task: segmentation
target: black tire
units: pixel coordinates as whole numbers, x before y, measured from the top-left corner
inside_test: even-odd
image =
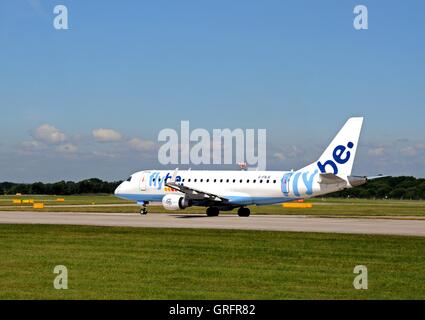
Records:
[[[238,215],[241,217],[249,217],[250,213],[250,209],[248,208],[242,207],[238,209]]]
[[[140,213],[142,215],[146,215],[148,212],[147,208],[141,208]]]
[[[219,214],[219,209],[215,207],[208,207],[206,210],[207,217],[208,216],[210,217],[214,216],[218,216]]]

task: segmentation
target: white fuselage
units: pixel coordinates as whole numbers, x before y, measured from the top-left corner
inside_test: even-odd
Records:
[[[347,184],[323,185],[319,183],[318,170],[311,170],[307,169],[294,172],[288,171],[221,171],[199,170],[177,171],[175,182],[196,190],[213,194],[228,199],[231,205],[257,205],[278,203],[311,197],[343,189]],[[181,194],[165,184],[171,180],[174,171],[155,170],[136,172],[119,186],[115,192],[117,196],[142,203],[148,201],[161,201],[165,194]]]

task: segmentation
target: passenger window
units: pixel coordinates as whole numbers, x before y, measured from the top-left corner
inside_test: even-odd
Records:
[[[273,180],[273,183],[276,183],[276,180]]]
[[[249,183],[249,181],[251,180],[247,179],[247,183]]]
[[[269,180],[267,180],[267,183],[269,183]]]
[[[197,179],[194,179],[194,182],[197,182]]]
[[[256,179],[255,180],[254,178],[253,183],[256,183]]]
[[[189,177],[188,182],[191,182],[191,179]]]
[[[241,178],[240,182],[241,184],[243,180]]]
[[[237,180],[233,179],[233,183],[235,183],[235,181]]]
[[[203,179],[200,179],[200,182],[203,182]]]
[[[223,181],[223,179],[220,179],[220,183],[224,182]]]
[[[264,180],[259,180],[259,183],[262,183],[263,181]]]
[[[228,184],[229,180],[229,179],[227,179],[226,181]]]
[[[206,182],[209,182],[209,179],[207,179]]]
[[[214,183],[215,183],[217,179],[214,179]]]

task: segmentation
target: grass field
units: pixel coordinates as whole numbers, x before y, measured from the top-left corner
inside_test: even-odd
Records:
[[[376,200],[319,198],[307,201],[313,203],[313,208],[309,209],[295,209],[283,208],[279,205],[263,206],[258,207],[254,206],[250,207],[252,214],[267,214],[310,215],[335,217],[380,216],[421,216],[425,217],[425,201],[412,201],[406,200],[402,201],[392,200]],[[111,195],[90,195],[88,196],[64,196],[65,202],[56,202],[57,197],[51,196],[24,196],[18,197],[0,196],[0,210],[41,210],[39,209],[32,209],[32,205],[12,205],[12,198],[31,199],[44,202],[45,208],[40,211],[60,211],[109,212],[134,213],[139,212],[139,208],[131,202],[119,199]],[[205,213],[205,208],[199,207],[186,208],[185,213]],[[160,206],[152,206],[150,210],[156,212],[168,212]],[[121,206],[107,206],[113,204],[118,204]],[[234,214],[236,211],[230,212]]]
[[[104,204],[117,204],[134,203],[134,202],[123,200],[116,197],[112,195],[78,195],[62,196],[40,195],[32,195],[12,196],[0,195],[0,208],[3,206],[8,206],[12,205],[12,199],[32,199],[38,202],[43,202],[47,205],[81,205]],[[62,202],[58,202],[57,199],[62,198],[66,201]]]
[[[354,235],[221,230],[205,230],[55,226],[33,225],[0,225],[0,299],[102,299],[106,298],[123,299],[350,299],[425,299],[425,238]],[[369,280],[369,290],[354,290],[352,283],[354,278],[353,267],[360,264],[368,266]],[[54,266],[61,264],[67,266],[69,274],[69,290],[57,290],[53,289]]]

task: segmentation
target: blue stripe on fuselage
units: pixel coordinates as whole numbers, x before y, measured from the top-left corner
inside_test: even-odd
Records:
[[[225,197],[229,199],[229,203],[235,205],[263,205],[281,203],[291,201],[298,199],[299,198],[281,197],[258,197],[230,196]],[[123,199],[128,200],[139,202],[149,201],[156,202],[161,202],[165,194],[116,194],[116,196]]]
[[[250,205],[264,205],[281,203],[291,201],[298,199],[299,198],[279,197],[253,197],[233,196],[229,196],[225,198],[227,198],[231,204]]]

